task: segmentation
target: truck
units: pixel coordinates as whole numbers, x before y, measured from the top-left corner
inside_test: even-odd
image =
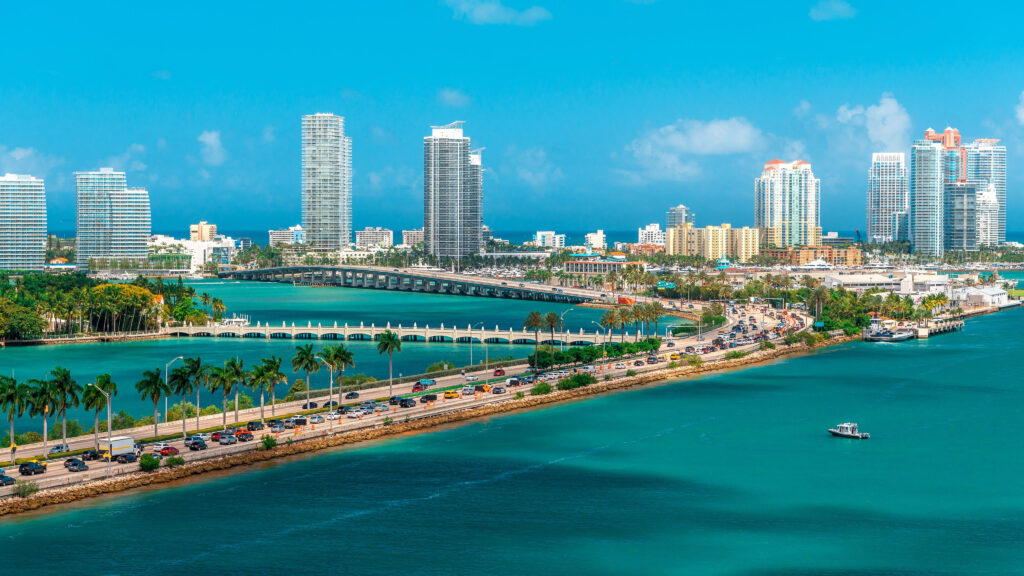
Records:
[[[110,438],[109,444],[105,439],[101,440],[99,452],[102,454],[104,459],[115,458],[122,454],[133,454],[138,457],[141,452],[141,447],[137,445],[132,437],[126,436],[118,436]]]

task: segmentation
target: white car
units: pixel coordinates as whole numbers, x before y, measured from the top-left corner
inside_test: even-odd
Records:
[[[476,391],[474,386],[466,386],[461,390],[461,394],[464,396],[474,396]]]
[[[318,415],[314,415],[309,417],[309,420],[310,424],[321,424],[325,422],[325,420],[323,416]]]
[[[360,417],[363,415],[363,411],[356,409],[358,410],[353,410],[347,413],[347,417],[351,419],[355,419]]]
[[[150,446],[150,449],[154,452],[159,452],[165,448],[170,447],[170,444],[162,442],[161,443],[157,443]]]
[[[210,435],[206,433],[197,433],[192,435],[195,438],[199,438],[208,443],[210,442]]]
[[[329,420],[335,420],[340,419],[340,415],[336,412],[335,411],[331,411],[326,414],[326,419]]]
[[[621,363],[616,363],[614,366],[615,369],[626,369],[626,365],[625,364],[620,362]]]
[[[479,381],[479,376],[470,374],[465,376],[465,381]]]

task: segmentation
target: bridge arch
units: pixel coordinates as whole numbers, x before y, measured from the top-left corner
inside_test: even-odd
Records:
[[[319,339],[317,334],[308,332],[301,332],[294,334],[293,338],[303,340],[314,340]]]
[[[454,341],[450,336],[442,335],[430,336],[428,340],[430,342],[452,342]]]
[[[351,341],[374,340],[373,335],[366,333],[353,333],[348,335],[347,339]]]
[[[244,338],[265,338],[265,334],[264,334],[260,332],[256,332],[250,331],[251,332],[246,332],[242,334],[243,339]]]
[[[229,332],[221,332],[216,336],[219,337],[231,337],[236,338],[240,335],[234,332],[227,331]]]
[[[271,332],[269,336],[272,339],[291,339],[292,335],[287,332]]]

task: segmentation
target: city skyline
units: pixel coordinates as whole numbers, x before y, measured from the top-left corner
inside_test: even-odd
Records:
[[[353,229],[385,224],[397,229],[417,226],[420,212],[411,204],[423,187],[419,153],[422,128],[454,116],[471,122],[477,140],[489,143],[486,220],[497,229],[517,229],[514,208],[536,210],[538,227],[607,228],[606,214],[616,214],[633,225],[660,220],[666,206],[686,204],[706,222],[741,221],[750,175],[772,157],[811,161],[822,181],[822,226],[829,229],[863,228],[863,175],[872,152],[909,152],[912,137],[929,126],[955,125],[966,133],[1001,139],[1007,146],[1008,230],[1024,229],[1024,208],[1013,201],[1021,185],[1024,130],[1017,112],[1022,88],[1009,65],[1022,55],[1006,23],[966,12],[958,42],[916,52],[910,26],[938,26],[937,10],[923,13],[908,6],[881,7],[852,1],[850,11],[830,18],[812,2],[777,7],[753,7],[729,16],[734,25],[709,43],[711,31],[697,30],[682,41],[669,32],[683,20],[722,18],[727,7],[621,3],[596,7],[592,13],[540,3],[546,18],[521,19],[535,4],[504,0],[502,16],[485,17],[442,2],[404,6],[410,19],[399,24],[402,41],[386,45],[379,40],[381,23],[395,5],[323,6],[325,17],[340,17],[353,24],[351,43],[369,46],[368,57],[347,64],[344,76],[316,73],[345,52],[321,39],[286,36],[264,48],[234,29],[215,33],[205,23],[169,13],[143,35],[122,25],[135,47],[129,54],[105,38],[76,41],[95,19],[125,23],[118,12],[46,15],[53,42],[39,50],[18,39],[28,31],[12,29],[6,105],[0,112],[0,170],[46,179],[51,230],[72,229],[75,169],[112,165],[152,191],[154,226],[168,230],[205,218],[230,229],[271,229],[300,222],[300,116],[325,109],[346,117],[346,131],[359,145],[353,168]],[[777,39],[769,59],[752,57],[744,33],[784,22],[798,33],[791,39]],[[463,58],[441,62],[416,53],[416,47],[436,42],[437,49],[473,45]],[[162,48],[183,30],[210,38],[207,47],[170,51]],[[100,83],[81,72],[113,50],[123,55]],[[586,39],[613,28],[635,47],[625,53]],[[956,82],[938,94],[923,71],[939,64]],[[272,28],[280,14],[247,14],[245,30]],[[11,17],[30,21],[44,16],[36,6],[11,6]],[[230,54],[238,65],[227,69],[207,62],[209,54]],[[878,42],[860,43],[867,30],[877,30]],[[217,20],[228,7],[211,7],[210,22]],[[527,45],[522,51],[501,51],[508,43]],[[618,200],[637,195],[651,202],[623,203]],[[915,53],[914,65],[891,55]],[[822,46],[821,53],[807,54],[808,43]],[[249,208],[243,216],[232,205],[244,203]],[[502,75],[471,71],[505,69]],[[855,72],[857,86],[845,82]]]

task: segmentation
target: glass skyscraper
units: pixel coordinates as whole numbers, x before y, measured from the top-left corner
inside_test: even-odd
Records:
[[[317,249],[337,251],[350,248],[352,232],[351,195],[351,139],[345,136],[344,118],[333,114],[320,113],[303,116],[302,122],[302,225],[306,232],[306,243]]]
[[[867,201],[867,238],[870,243],[879,243],[907,240],[906,220],[908,205],[908,185],[904,153],[873,153],[869,175]]]
[[[909,200],[911,208],[910,223],[910,237],[913,250],[929,256],[941,257],[944,252],[944,165],[943,158],[945,154],[943,143],[925,139],[915,141],[911,149],[911,169],[909,187]]]
[[[694,213],[686,206],[681,204],[676,206],[670,207],[666,214],[666,230],[672,228],[685,225],[687,223],[694,224]]]
[[[761,243],[767,246],[785,247],[792,246],[818,246],[821,242],[820,211],[820,180],[815,177],[809,163],[799,160],[790,163],[775,159],[765,164],[761,177],[755,179],[755,226],[760,229]]]
[[[127,188],[125,172],[115,172],[112,168],[102,168],[96,172],[75,172],[77,197],[76,228],[76,260],[79,268],[88,269],[90,260],[97,259],[122,260],[148,258],[148,242],[151,232],[151,211],[148,191],[142,188]]]
[[[44,265],[47,231],[47,217],[44,181],[27,175],[4,174],[0,179],[0,270],[42,270]]]
[[[992,246],[1004,243],[1006,239],[1006,147],[998,145],[999,139],[978,139],[964,146],[966,162],[966,182],[974,186],[977,191],[978,233],[978,244]]]
[[[481,251],[483,246],[482,233],[482,150],[471,150],[470,138],[463,135],[462,122],[454,122],[445,126],[432,126],[432,135],[424,138],[424,247],[428,254],[444,257],[460,257]]]

